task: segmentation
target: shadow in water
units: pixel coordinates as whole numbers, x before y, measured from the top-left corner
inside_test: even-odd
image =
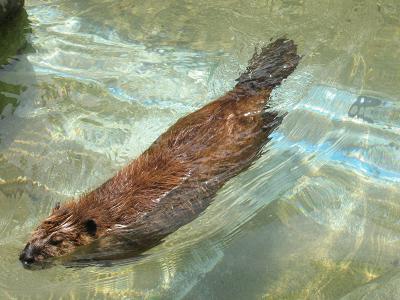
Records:
[[[0,25],[0,114],[2,114],[4,110],[11,111],[15,110],[19,102],[19,97],[27,88],[27,87],[12,80],[9,75],[16,67],[19,62],[23,63],[27,67],[32,71],[32,67],[26,58],[26,54],[34,52],[34,50],[29,41],[29,36],[31,32],[30,23],[25,9],[22,9],[15,17],[4,24]]]
[[[353,117],[362,119],[367,122],[370,123],[374,123],[373,119],[374,113],[374,108],[376,109],[378,107],[383,103],[380,99],[375,98],[362,95],[358,97],[356,102],[352,104],[350,108],[348,113],[349,117]]]

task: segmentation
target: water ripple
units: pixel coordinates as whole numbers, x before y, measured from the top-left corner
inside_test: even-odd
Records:
[[[397,266],[400,231],[399,181],[400,177],[399,108],[396,86],[399,73],[392,59],[398,51],[396,14],[399,4],[378,4],[374,2],[344,1],[333,6],[331,1],[307,2],[273,1],[262,2],[225,1],[182,3],[116,1],[56,1],[51,4],[36,0],[27,5],[33,33],[32,42],[36,52],[24,56],[0,75],[0,95],[16,98],[18,105],[0,116],[0,251],[3,261],[0,274],[0,297],[105,299],[158,298],[172,299],[227,298],[334,298],[364,295],[389,295],[398,279]],[[254,48],[271,37],[283,34],[295,38],[304,57],[298,69],[273,95],[272,107],[286,115],[280,127],[275,131],[262,156],[247,171],[232,179],[221,189],[212,205],[196,219],[165,239],[164,243],[148,251],[141,257],[105,267],[94,266],[69,268],[61,266],[38,272],[24,271],[16,259],[29,233],[58,201],[64,201],[96,187],[142,151],[178,118],[202,106],[231,88]]]

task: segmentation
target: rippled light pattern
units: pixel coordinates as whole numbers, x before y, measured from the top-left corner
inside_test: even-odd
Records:
[[[13,39],[7,36],[16,53],[1,53],[7,62],[0,70],[0,298],[5,299],[287,299],[360,299],[394,299],[399,295],[400,237],[400,108],[398,84],[400,80],[400,3],[396,0],[378,1],[283,1],[104,1],[26,0],[26,15],[15,32],[26,37]],[[230,89],[256,47],[282,35],[295,40],[303,57],[298,69],[273,93],[272,106],[286,116],[265,147],[263,155],[251,168],[228,182],[218,194],[212,205],[198,218],[180,229],[139,259],[107,267],[68,268],[60,266],[36,272],[24,270],[17,258],[30,232],[58,201],[66,201],[99,185],[149,146],[160,134],[180,117],[202,106]]]

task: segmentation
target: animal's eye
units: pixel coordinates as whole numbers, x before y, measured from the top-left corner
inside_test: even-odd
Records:
[[[51,238],[49,242],[50,244],[55,246],[60,244],[63,240],[64,239],[60,236],[55,236]]]

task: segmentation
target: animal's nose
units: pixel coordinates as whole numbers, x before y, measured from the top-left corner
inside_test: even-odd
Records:
[[[32,247],[28,244],[22,252],[19,257],[20,260],[25,267],[29,267],[31,264],[35,262],[35,257],[34,259],[33,251]]]
[[[31,265],[35,261],[33,257],[31,256],[23,256],[25,257],[21,258],[20,259],[23,264],[23,265],[27,266]]]

